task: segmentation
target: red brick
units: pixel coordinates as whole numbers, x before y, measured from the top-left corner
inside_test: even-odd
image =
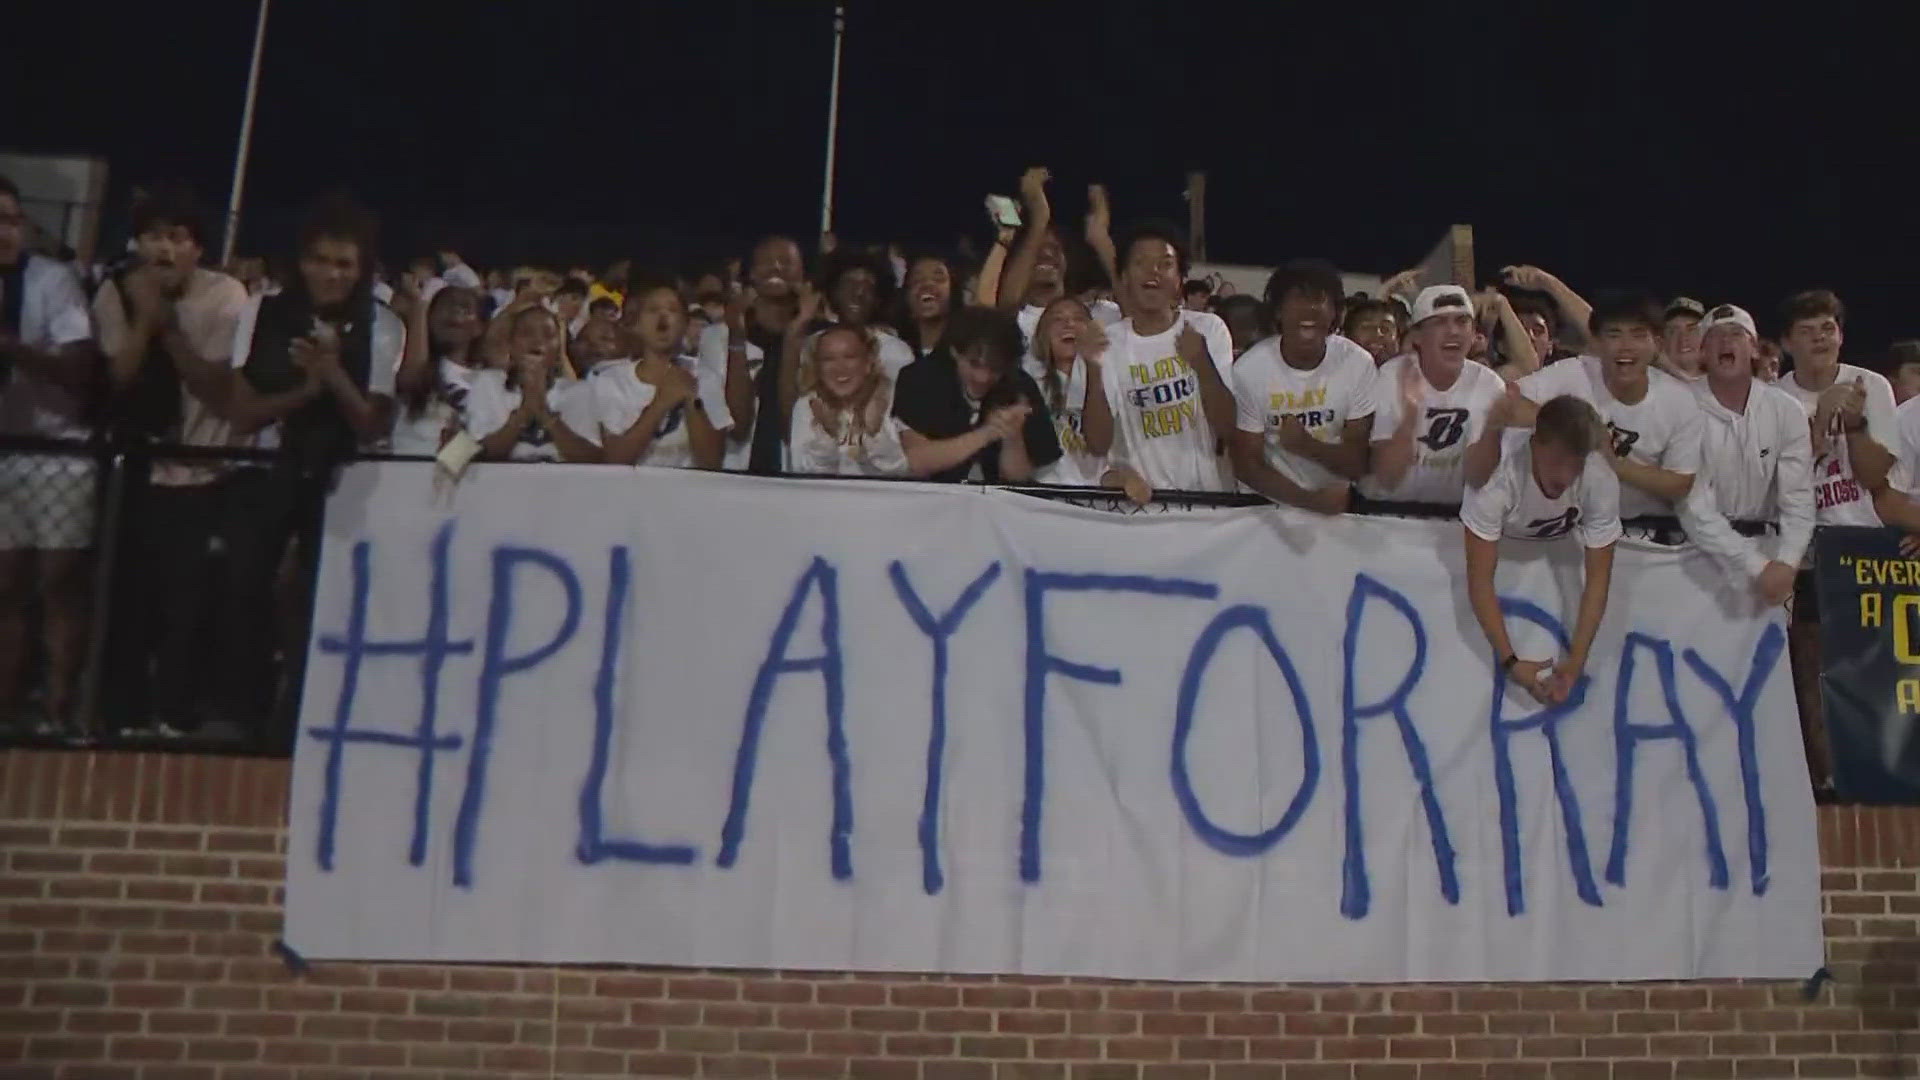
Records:
[[[923,1064],[922,1080],[993,1080],[993,1066],[987,1063],[950,1061],[948,1062],[927,1062]]]
[[[699,1059],[691,1055],[655,1053],[647,1054],[633,1054],[628,1060],[632,1073],[651,1076],[693,1076],[697,1073]]]
[[[337,1047],[336,1056],[339,1065],[353,1067],[400,1067],[406,1064],[406,1050],[404,1046],[376,1044],[347,1044]],[[547,1059],[544,1051],[537,1048],[531,1048],[538,1059],[540,1068],[545,1068]],[[483,1066],[487,1064],[486,1056],[483,1051]]]
[[[186,989],[176,984],[136,983],[119,983],[111,988],[112,1003],[119,1008],[144,1009],[176,1007],[185,1003]]]
[[[65,1030],[70,1033],[81,1034],[112,1034],[140,1032],[144,1021],[140,1013],[129,1011],[83,1011],[68,1011],[65,1020]]]
[[[1205,1014],[1164,1013],[1160,1014],[1146,1014],[1140,1018],[1140,1031],[1147,1035],[1205,1035],[1210,1027],[1210,1018]]]
[[[231,1013],[225,1017],[224,1034],[231,1036],[255,1036],[265,1038],[287,1037],[294,1034],[298,1019],[293,1015],[274,1013]]]
[[[1118,1011],[1089,1011],[1068,1014],[1069,1031],[1075,1034],[1094,1035],[1117,1035],[1132,1034],[1139,1031],[1142,1018],[1137,1014]]]
[[[1100,1040],[1071,1036],[1067,1037],[1039,1037],[1032,1041],[1031,1052],[1036,1059],[1091,1060],[1101,1058],[1104,1048]]]
[[[1102,991],[1096,988],[1084,987],[1046,988],[1036,990],[1034,996],[1034,1006],[1043,1009],[1082,1010],[1100,1009],[1102,1002]]]
[[[1107,1040],[1107,1058],[1123,1061],[1172,1061],[1174,1056],[1174,1043],[1172,1039],[1123,1038]]]
[[[203,1040],[190,1040],[188,1044],[188,1059],[192,1061],[237,1062],[258,1060],[261,1053],[261,1043],[248,1039],[207,1039]]]
[[[813,988],[809,983],[780,979],[747,979],[742,982],[742,997],[747,1001],[778,1004],[803,1003],[811,1001],[813,996]]]
[[[1281,1029],[1281,1017],[1272,1014],[1254,1013],[1233,1014],[1223,1013],[1211,1015],[1212,1034],[1228,1036],[1266,1036],[1277,1035]],[[1406,1030],[1412,1030],[1413,1021],[1412,1017],[1380,1017],[1407,1024]],[[1358,1031],[1358,1024],[1376,1017],[1356,1017],[1354,1022]]]
[[[699,1023],[704,1007],[696,1002],[636,1001],[627,1006],[627,1020],[635,1024],[655,1026],[684,1026]]]
[[[738,1000],[740,996],[740,983],[736,980],[715,978],[677,977],[667,980],[667,996],[671,998],[705,1001],[727,1001]]]
[[[875,1006],[887,1004],[887,989],[884,985],[875,983],[850,982],[846,983],[820,985],[816,990],[816,998],[822,1005]]]
[[[920,1080],[920,1066],[918,1061],[881,1059],[855,1059],[850,1061],[848,1075],[851,1080]]]
[[[914,1031],[920,1027],[921,1014],[910,1009],[869,1009],[857,1008],[850,1011],[850,1025],[854,1030],[887,1032]]]
[[[737,1043],[740,1050],[747,1053],[775,1054],[804,1052],[808,1045],[808,1033],[765,1030],[744,1030],[737,1033]]]
[[[374,1022],[370,1016],[344,1016],[323,1014],[301,1016],[299,1024],[299,1033],[302,1038],[324,1040],[365,1040],[373,1030]]]
[[[1317,1056],[1318,1044],[1316,1040],[1304,1038],[1254,1038],[1249,1041],[1249,1054],[1254,1060],[1285,1061],[1310,1060]]]
[[[94,1036],[36,1036],[27,1041],[27,1061],[102,1061],[108,1054],[108,1040]]]
[[[835,1030],[848,1027],[848,1010],[836,1007],[812,1006],[789,1006],[778,1009],[775,1016],[777,1026],[791,1030]]]
[[[1244,1011],[1248,1006],[1248,995],[1243,991],[1200,989],[1180,991],[1176,999],[1178,1009],[1185,1011],[1211,1012],[1220,1011]]]
[[[816,1056],[839,1057],[870,1056],[882,1051],[882,1035],[871,1033],[843,1031],[811,1032],[809,1039],[809,1052]]]
[[[889,1000],[892,1005],[916,1008],[947,1008],[960,1004],[960,988],[930,984],[905,984],[893,986],[889,992]]]
[[[962,1036],[959,1040],[959,1052],[962,1057],[971,1058],[1006,1059],[1026,1059],[1030,1053],[1029,1041],[1024,1038],[1008,1036]]]
[[[727,1055],[707,1055],[699,1058],[700,1075],[706,1077],[724,1078],[724,1080],[748,1080],[752,1078],[768,1077],[773,1075],[773,1062],[770,1058],[731,1054]]]
[[[1106,992],[1107,1005],[1110,1009],[1146,1012],[1170,1010],[1174,1007],[1175,996],[1172,990],[1125,987],[1113,987]]]
[[[1317,1014],[1291,1014],[1284,1017],[1283,1028],[1288,1035],[1305,1036],[1337,1036],[1349,1034],[1351,1018],[1345,1015]]]
[[[937,1009],[924,1012],[923,1021],[925,1029],[930,1032],[962,1033],[967,1032],[986,1032],[992,1030],[992,1013],[980,1010]]]

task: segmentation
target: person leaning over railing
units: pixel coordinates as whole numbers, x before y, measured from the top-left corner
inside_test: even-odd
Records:
[[[123,484],[122,535],[115,591],[116,626],[111,628],[110,676],[105,687],[108,708],[127,726],[151,726],[162,734],[180,734],[199,728],[204,703],[199,698],[214,671],[204,629],[214,596],[212,539],[220,514],[221,481],[227,463],[209,459],[143,459],[148,440],[191,447],[226,447],[235,439],[226,418],[236,329],[250,299],[239,280],[200,265],[207,237],[204,214],[184,192],[162,192],[134,208],[135,260],[103,284],[92,308],[114,391],[112,427],[132,451]]]
[[[395,375],[403,355],[404,329],[400,318],[371,296],[371,271],[376,225],[371,214],[341,198],[326,198],[311,210],[300,231],[297,269],[287,288],[254,299],[242,315],[234,343],[229,415],[237,432],[254,435],[258,447],[278,451],[271,466],[238,469],[228,477],[222,530],[227,566],[215,637],[223,663],[222,707],[230,720],[280,738],[286,733],[268,727],[276,692],[273,658],[277,641],[286,660],[285,685],[296,686],[303,655],[297,641],[281,641],[276,629],[302,625],[320,529],[323,501],[337,465],[361,447],[386,437],[391,429]],[[289,540],[297,543],[297,577],[281,604],[271,602]]]
[[[1622,534],[1619,512],[1619,481],[1604,453],[1607,434],[1591,404],[1569,395],[1553,398],[1539,408],[1531,432],[1520,429],[1505,432],[1501,460],[1485,483],[1471,486],[1459,514],[1463,524],[1468,597],[1471,609],[1491,648],[1495,662],[1514,681],[1544,705],[1564,702],[1577,684],[1607,605],[1615,543]],[[1576,533],[1584,552],[1584,584],[1567,656],[1558,660],[1521,659],[1511,645],[1494,579],[1501,539],[1552,540]]]
[[[44,628],[47,721],[59,725],[71,719],[77,673],[86,636],[86,552],[93,546],[95,466],[92,456],[33,453],[0,454],[0,724],[21,713],[25,703],[25,662],[30,633],[29,616],[37,593]],[[88,406],[99,399],[93,328],[79,280],[68,265],[24,249],[26,221],[15,184],[0,175],[0,433],[79,442],[89,439]]]

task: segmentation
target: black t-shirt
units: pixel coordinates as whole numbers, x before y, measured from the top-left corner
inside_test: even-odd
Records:
[[[1030,375],[1016,368],[994,386],[980,402],[978,410],[964,396],[953,356],[943,345],[903,368],[896,379],[893,414],[906,426],[927,439],[957,438],[980,426],[994,409],[1024,400],[1033,408],[1021,433],[1032,466],[1037,470],[1060,459],[1062,452],[1042,394]],[[959,465],[930,477],[937,482],[964,482],[977,462],[987,483],[1001,483],[997,442]]]

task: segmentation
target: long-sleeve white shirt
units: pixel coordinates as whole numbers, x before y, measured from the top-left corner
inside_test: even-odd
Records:
[[[1798,566],[1809,543],[1815,522],[1811,444],[1805,414],[1799,403],[1784,391],[1753,379],[1743,413],[1734,413],[1719,402],[1705,379],[1689,384],[1703,414],[1701,469],[1693,489],[1678,509],[1689,539],[1733,575],[1751,580],[1772,560]],[[1749,538],[1733,530],[1730,520],[1773,521],[1780,527],[1776,538]]]

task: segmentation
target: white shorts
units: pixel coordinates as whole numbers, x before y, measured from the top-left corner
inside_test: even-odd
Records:
[[[85,550],[93,546],[95,526],[95,489],[98,464],[87,456],[24,454],[0,454],[0,551],[27,550]]]

